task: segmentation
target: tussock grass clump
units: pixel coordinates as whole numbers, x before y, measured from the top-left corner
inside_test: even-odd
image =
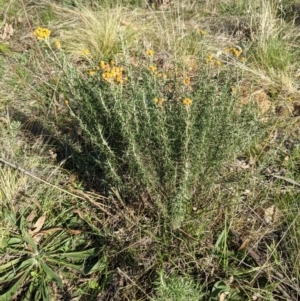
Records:
[[[279,3],[275,1],[265,1],[263,0],[258,2],[259,9],[255,6],[249,5],[251,36],[252,42],[249,48],[249,54],[252,58],[254,72],[259,76],[257,71],[261,71],[261,78],[267,77],[268,79],[269,85],[280,89],[284,89],[290,92],[294,92],[297,88],[297,84],[294,79],[298,67],[299,53],[296,46],[299,39],[299,33],[294,28],[292,23],[288,23],[283,19],[278,17],[281,8]]]
[[[144,30],[143,26],[140,24],[137,28],[135,12],[127,10],[126,8],[118,7],[112,9],[102,8],[96,11],[83,8],[80,10],[64,12],[71,14],[76,21],[72,26],[61,33],[64,47],[71,57],[78,60],[87,48],[91,55],[96,58],[108,58],[113,56],[122,51],[122,43],[125,43],[127,48],[133,45],[135,41]]]

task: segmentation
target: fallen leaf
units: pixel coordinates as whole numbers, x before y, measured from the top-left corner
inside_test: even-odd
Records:
[[[82,220],[86,220],[85,219],[81,211],[77,209],[72,210],[73,213],[77,213]]]
[[[37,200],[33,199],[30,200],[37,206],[39,210],[42,210],[42,208],[40,204]]]
[[[249,243],[250,239],[248,238],[244,240],[241,245],[238,249],[238,251],[240,251],[246,248]]]
[[[0,35],[0,38],[3,40],[7,40],[11,38],[14,32],[13,28],[11,24],[6,23],[2,32]]]
[[[282,216],[282,215],[281,211],[275,206],[273,205],[264,210],[264,218],[265,222],[269,224],[273,224],[278,222]]]
[[[29,233],[32,237],[38,233],[39,233],[43,226],[46,218],[46,216],[44,215],[40,217],[36,222],[33,227],[34,228],[35,228],[34,230],[30,230]]]
[[[63,229],[58,227],[56,228],[52,228],[45,230],[43,230],[33,235],[33,239],[36,244],[37,245],[41,239],[42,239],[44,235],[50,233],[54,231],[62,230]]]
[[[68,229],[68,232],[72,234],[77,235],[82,233],[82,230],[78,230]]]
[[[29,215],[27,216],[26,221],[28,224],[32,224],[30,223],[35,219],[36,215],[36,211],[31,211]]]

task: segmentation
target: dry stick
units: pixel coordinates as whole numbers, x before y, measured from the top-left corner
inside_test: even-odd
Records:
[[[135,286],[146,296],[149,298],[150,301],[151,297],[139,286],[124,272],[119,268],[117,268],[118,273],[119,273],[127,279]]]
[[[283,180],[294,185],[299,186],[300,186],[300,183],[299,183],[294,180],[290,178],[285,177],[276,175],[275,174],[271,174],[273,177]]]
[[[9,162],[0,157],[0,162],[14,169],[19,171],[28,176],[45,184],[60,191],[77,198],[83,200],[88,201],[101,210],[105,213],[110,216],[114,216],[100,205],[100,204],[95,201],[85,193],[84,192],[80,192],[80,196],[77,190],[75,194],[67,190],[53,184],[36,176],[23,168]],[[103,196],[100,197],[104,198]]]

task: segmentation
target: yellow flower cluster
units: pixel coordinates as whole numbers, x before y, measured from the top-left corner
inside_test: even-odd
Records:
[[[154,65],[149,65],[148,70],[151,71],[154,77],[160,78],[164,80],[168,79],[167,78],[167,74],[163,72],[160,72],[156,69],[159,69]]]
[[[153,65],[150,65],[148,69],[152,72],[155,73],[156,70],[157,72],[157,67]]]
[[[112,60],[111,59],[110,63],[105,63],[104,61],[100,61],[99,67],[103,70],[102,76],[103,80],[111,84],[115,82],[121,84],[127,79],[125,78],[123,78],[123,67],[121,67],[115,66],[115,62]]]
[[[201,30],[199,31],[201,35],[201,36],[205,36],[206,35],[206,31],[205,30]]]
[[[50,30],[46,28],[39,27],[35,29],[33,33],[39,41],[40,40],[45,39],[49,38],[49,37],[51,33],[51,31]]]
[[[193,101],[189,98],[184,98],[183,101],[182,101],[185,106],[189,106],[192,102]]]
[[[234,47],[230,47],[230,48],[225,49],[225,52],[227,52],[231,54],[235,57],[239,57],[242,53],[243,52],[242,49],[239,49]]]
[[[210,54],[207,56],[206,62],[209,63],[215,64],[215,65],[219,67],[223,65],[223,64],[220,60],[216,60],[213,56],[214,55]]]

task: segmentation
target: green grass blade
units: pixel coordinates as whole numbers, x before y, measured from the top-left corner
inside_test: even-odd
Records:
[[[9,270],[4,271],[4,276],[0,275],[0,283],[9,281],[15,278],[19,271],[23,272],[22,273],[27,269],[30,271],[35,262],[33,258],[30,258],[21,263],[19,266],[15,267],[16,266],[11,266],[11,269]]]
[[[0,267],[0,272],[2,272],[10,268],[12,268],[23,259],[21,258],[17,258],[15,259],[10,261],[5,264],[2,264]]]
[[[9,288],[9,290],[4,293],[5,294],[0,295],[0,301],[7,301],[12,300],[12,296],[17,292],[21,285],[23,283],[30,271],[29,268],[14,284],[14,285]]]
[[[86,260],[85,259],[97,256],[99,254],[100,250],[99,248],[90,248],[92,249],[77,252],[73,252],[63,253],[52,254],[51,257],[54,257],[67,258],[74,261],[82,260]]]
[[[43,269],[47,276],[51,281],[55,281],[58,285],[60,289],[61,288],[63,287],[61,278],[45,263],[43,262],[41,262],[42,269]]]

